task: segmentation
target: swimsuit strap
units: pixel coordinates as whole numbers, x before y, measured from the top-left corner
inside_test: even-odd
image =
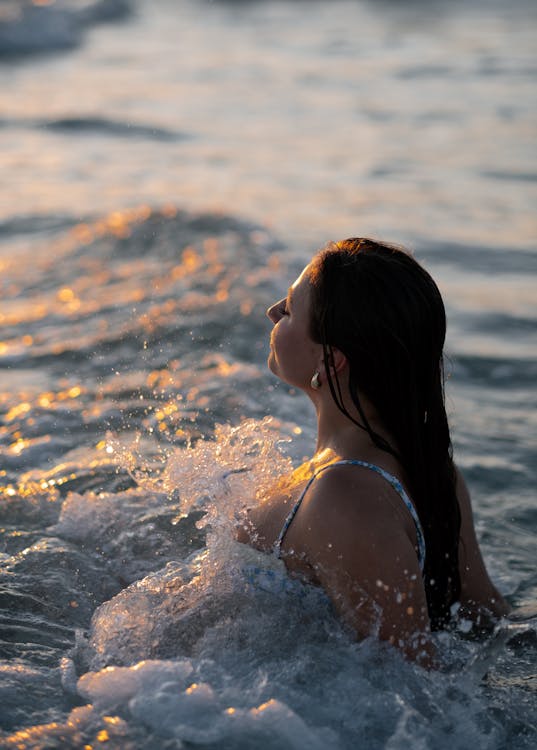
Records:
[[[370,469],[384,478],[400,496],[411,515],[415,525],[418,550],[418,558],[420,569],[423,572],[425,560],[425,544],[423,530],[418,515],[414,506],[407,493],[399,480],[394,476],[382,468],[374,464],[368,462],[355,459],[348,459],[334,462],[320,468],[310,479],[303,490],[300,496],[291,509],[286,518],[282,528],[273,546],[273,550],[277,557],[280,557],[282,542],[309,488],[314,481],[323,471],[334,466],[343,465],[355,465]]]

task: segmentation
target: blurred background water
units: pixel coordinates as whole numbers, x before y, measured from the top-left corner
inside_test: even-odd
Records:
[[[0,327],[0,644],[0,746],[20,748],[106,746],[122,748],[533,748],[537,736],[535,604],[537,303],[535,97],[537,7],[532,2],[383,0],[214,0],[108,0],[104,2],[29,2],[6,0],[0,3]],[[409,245],[438,281],[448,308],[449,401],[456,455],[473,493],[477,529],[488,566],[503,593],[525,613],[484,642],[468,639],[463,631],[438,637],[446,669],[428,676],[372,643],[353,644],[315,591],[304,588],[250,592],[241,570],[253,553],[232,542],[232,522],[274,476],[312,450],[313,416],[305,399],[268,375],[266,306],[280,296],[314,251],[328,239],[368,234]]]

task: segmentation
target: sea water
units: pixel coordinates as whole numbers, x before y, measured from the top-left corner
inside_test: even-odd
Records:
[[[532,4],[308,1],[224,2],[5,2],[0,9],[2,189],[0,209],[0,561],[1,565],[0,746],[23,748],[408,748],[531,748],[537,739],[536,656],[536,295],[534,32],[537,22]],[[311,452],[316,428],[308,400],[267,373],[268,304],[281,297],[314,250],[329,239],[365,233],[407,243],[440,283],[449,313],[447,398],[457,459],[472,491],[477,532],[491,576],[517,612],[486,639],[475,640],[463,620],[453,632],[436,636],[443,668],[428,674],[372,639],[357,643],[336,618],[321,591],[288,578],[281,563],[235,542],[232,529],[275,479]],[[246,572],[253,564],[265,571],[254,588]]]

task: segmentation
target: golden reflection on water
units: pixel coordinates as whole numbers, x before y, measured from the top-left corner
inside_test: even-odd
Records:
[[[120,211],[113,211],[105,217],[91,224],[82,222],[73,227],[65,241],[69,244],[74,241],[76,245],[81,245],[89,244],[94,241],[107,235],[113,235],[120,238],[128,238],[131,234],[133,224],[145,221],[152,215],[153,211],[148,205],[140,206]],[[170,216],[169,207],[158,212],[166,216]]]
[[[35,406],[47,409],[54,405],[54,402],[62,402],[78,398],[85,390],[83,386],[79,385],[73,385],[67,389],[59,391],[55,393],[50,391],[39,394],[35,397],[33,405],[31,401],[22,401],[9,409],[4,418],[5,423],[10,423],[27,413]],[[4,428],[0,428],[0,433],[5,432]]]
[[[47,497],[48,502],[55,502],[59,496],[56,491],[56,488],[72,480],[77,478],[77,473],[71,472],[67,474],[48,479],[34,480],[26,480],[21,482],[16,485],[11,484],[4,486],[0,486],[0,496],[26,498],[38,496],[42,496],[43,491],[51,491]]]
[[[183,325],[186,315],[225,303],[231,299],[244,317],[254,310],[254,298],[247,296],[249,287],[255,288],[280,267],[277,255],[269,255],[262,267],[246,271],[238,260],[235,230],[182,243],[175,249],[175,223],[168,227],[163,219],[172,219],[178,213],[172,205],[155,211],[144,205],[123,211],[116,211],[92,223],[82,222],[53,241],[54,254],[28,255],[26,264],[9,259],[6,302],[0,320],[12,336],[0,343],[0,356],[19,356],[23,362],[29,348],[36,359],[71,351],[92,356],[102,345],[127,340],[126,346],[150,352],[158,331]],[[56,434],[46,427],[48,418],[57,419],[57,428],[66,434],[65,420],[78,420],[82,429],[117,411],[117,381],[104,385],[73,383],[73,376],[56,381],[57,391],[43,388],[42,381],[24,378],[16,382],[29,384],[17,391],[10,385],[0,392],[0,404],[6,411],[0,435],[13,467],[23,466],[47,443],[47,455],[64,450],[62,445],[55,446]],[[196,415],[210,406],[211,398],[178,359],[169,359],[164,367],[149,370],[145,357],[139,368],[130,374],[122,373],[121,388],[132,391],[125,413],[132,408],[141,416],[138,427],[167,440],[190,440]],[[77,477],[56,465],[53,479],[45,476],[39,484],[28,481],[0,488],[0,494],[9,497],[47,492]],[[204,384],[243,374],[244,364],[231,362],[216,352],[200,357],[199,365],[204,374]],[[165,258],[158,261],[145,251],[145,245],[163,226],[168,246]],[[96,438],[93,447],[102,458],[91,464],[99,467],[115,451],[109,440]],[[252,230],[251,241],[265,242],[266,234]],[[136,231],[131,252],[121,240]],[[85,249],[82,244],[95,242],[95,248]]]
[[[276,701],[274,699],[270,699],[270,700],[262,704],[256,708],[252,709],[252,712],[254,715],[262,713],[268,709],[276,705]]]
[[[94,739],[82,745],[84,741],[81,734],[81,721],[91,708],[89,705],[74,710],[64,724],[52,722],[21,729],[4,739],[5,747],[17,750],[25,750],[29,747],[45,747],[39,742],[41,738],[45,738],[45,746],[52,747],[50,743],[51,737],[55,742],[54,747],[75,747],[74,743],[84,750],[95,750],[97,744],[102,745],[115,739],[121,742],[123,737],[123,732],[126,724],[124,720],[118,716],[102,716],[101,720],[105,727],[101,729],[94,729]]]
[[[207,237],[200,241],[199,248],[189,244],[177,250],[177,260],[153,268],[145,255],[140,258],[125,255],[123,251],[104,260],[98,253],[80,253],[82,245],[109,238],[123,239],[153,217],[158,221],[171,218],[178,212],[170,205],[158,210],[143,205],[122,211],[113,211],[107,216],[92,223],[80,223],[54,240],[54,263],[49,253],[33,262],[33,256],[29,254],[25,264],[17,265],[13,259],[9,259],[10,280],[4,289],[4,302],[0,323],[7,328],[26,327],[52,316],[59,318],[58,326],[54,322],[0,341],[0,356],[24,356],[28,348],[37,346],[36,353],[59,355],[73,347],[90,346],[94,340],[101,341],[104,333],[111,331],[116,338],[119,328],[111,323],[107,310],[125,311],[143,301],[155,301],[136,315],[126,316],[119,322],[125,333],[140,326],[146,334],[152,334],[159,328],[174,322],[179,314],[203,309],[209,305],[225,304],[230,300],[232,289],[239,279],[246,284],[238,301],[241,316],[249,316],[254,308],[254,299],[247,296],[247,288],[258,283],[260,270],[249,273],[250,277],[242,278],[240,265],[224,260],[221,238]],[[60,283],[47,294],[39,283],[43,273],[52,274],[57,263],[73,254],[75,264],[69,283]],[[269,273],[278,271],[279,259],[274,255],[267,259]],[[182,284],[183,279],[200,274],[200,284]],[[71,319],[73,324],[69,329],[64,326]]]

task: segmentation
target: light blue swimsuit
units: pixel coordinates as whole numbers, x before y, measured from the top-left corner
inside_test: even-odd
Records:
[[[400,481],[394,476],[379,466],[360,460],[349,459],[335,462],[322,467],[311,477],[298,499],[291,509],[286,518],[282,528],[273,546],[273,552],[277,558],[281,558],[281,546],[285,536],[308,490],[317,477],[323,472],[332,467],[340,465],[355,465],[370,469],[384,478],[399,495],[410,513],[415,525],[417,541],[417,552],[420,569],[423,573],[426,549],[422,527],[416,510]],[[293,582],[285,574],[282,578],[282,573],[271,569],[267,569],[248,565],[244,570],[247,580],[254,588],[275,593],[286,591],[292,586]]]

